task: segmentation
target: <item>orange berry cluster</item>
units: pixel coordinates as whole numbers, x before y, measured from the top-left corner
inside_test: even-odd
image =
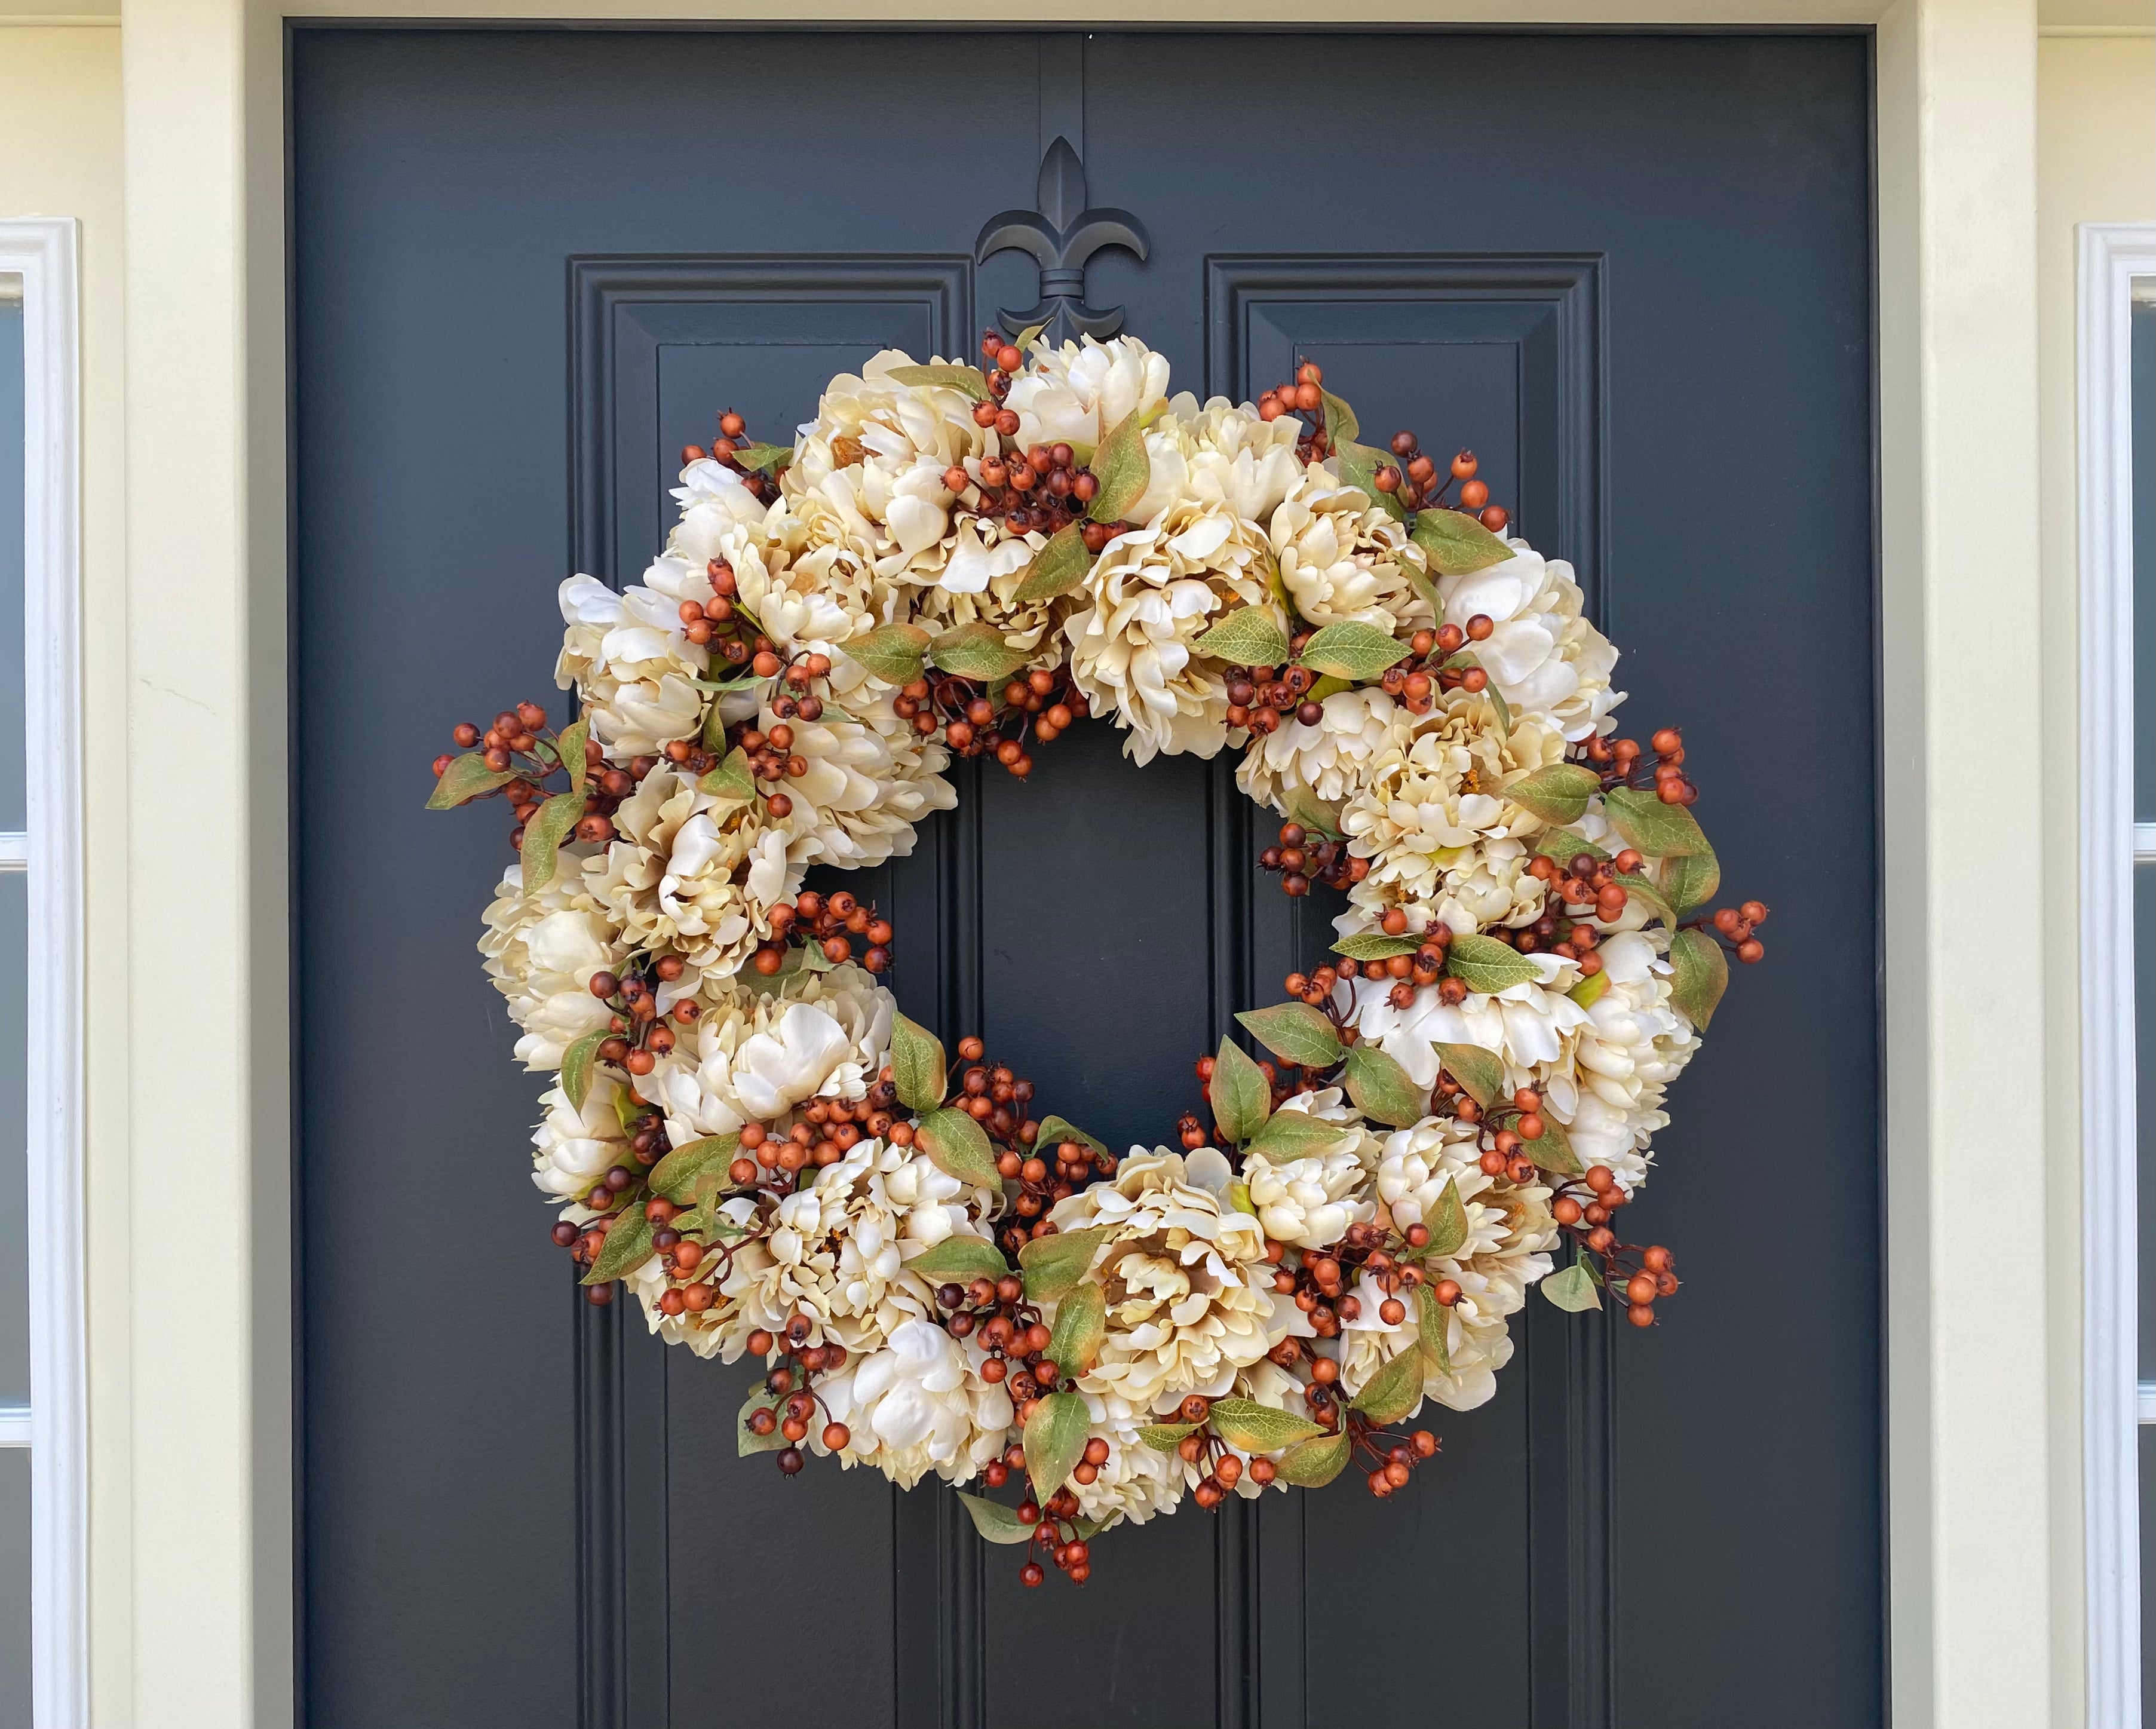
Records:
[[[707,562],[706,578],[713,592],[706,601],[683,600],[677,609],[688,640],[710,649],[730,666],[749,665],[759,678],[776,676],[782,663],[773,641],[756,629],[752,619],[737,608],[736,574],[726,561],[715,558]]]
[[[771,481],[761,473],[742,469],[735,454],[747,439],[745,418],[730,408],[718,414],[717,422],[720,434],[708,451],[694,443],[684,446],[680,456],[684,466],[708,456],[742,475],[743,485],[758,500],[767,499],[774,489]]]
[[[512,850],[521,850],[526,826],[549,796],[547,781],[567,770],[558,760],[559,736],[547,726],[545,708],[527,700],[498,713],[484,731],[476,722],[462,722],[452,728],[452,739],[463,751],[478,750],[486,770],[496,774],[516,770],[516,777],[499,787],[473,795],[473,800],[501,796],[511,803],[514,822],[510,844]],[[598,845],[613,839],[612,815],[655,759],[638,759],[645,765],[634,775],[605,766],[601,747],[593,741],[585,746],[586,782],[583,813],[574,831],[576,839]],[[450,752],[433,758],[432,771],[439,781],[456,759]]]
[[[750,1354],[767,1357],[775,1347],[783,1351],[782,1361],[766,1373],[764,1390],[780,1403],[751,1412],[746,1422],[750,1433],[765,1438],[777,1432],[786,1443],[775,1460],[783,1475],[798,1475],[807,1462],[800,1447],[820,1406],[827,1419],[820,1436],[824,1447],[835,1453],[851,1441],[846,1425],[833,1418],[812,1384],[815,1374],[835,1372],[844,1366],[850,1353],[839,1344],[809,1344],[815,1328],[810,1317],[798,1314],[789,1318],[780,1336],[759,1328],[749,1335],[747,1343]]]
[[[916,728],[930,732],[941,724],[947,747],[962,758],[991,754],[1011,775],[1024,780],[1035,766],[1026,744],[1028,732],[1038,743],[1049,743],[1090,713],[1089,702],[1065,666],[1035,670],[1010,680],[1003,688],[1000,708],[978,682],[942,675],[907,685],[899,700],[901,715],[912,705]]]
[[[1697,800],[1698,788],[1682,772],[1685,756],[1680,728],[1665,727],[1653,734],[1650,741],[1656,757],[1650,783],[1662,803],[1689,807]],[[1616,785],[1633,786],[1643,754],[1638,741],[1627,736],[1612,740],[1598,735],[1586,741],[1582,752],[1587,764],[1600,772],[1605,789]]]
[[[1559,1179],[1551,1211],[1559,1226],[1578,1244],[1583,1253],[1594,1257],[1604,1287],[1625,1302],[1630,1323],[1643,1328],[1654,1323],[1653,1303],[1679,1290],[1671,1252],[1664,1244],[1635,1245],[1621,1242],[1609,1222],[1631,1198],[1607,1167],[1597,1163],[1576,1179]]]
[[[1279,829],[1277,844],[1263,849],[1258,861],[1262,870],[1281,874],[1281,888],[1291,898],[1307,895],[1313,880],[1342,891],[1363,879],[1370,867],[1369,859],[1352,854],[1345,841],[1312,835],[1301,824],[1290,821]]]
[[[1018,413],[1001,405],[1024,357],[1019,349],[993,328],[984,332],[980,346],[983,377],[990,395],[973,410],[976,424],[997,434],[1000,448],[979,463],[978,504],[971,507],[972,514],[1001,521],[1011,533],[1053,532],[1078,521],[1087,551],[1097,553],[1115,532],[1111,526],[1082,521],[1098,490],[1098,478],[1077,461],[1072,447],[1063,441],[1019,449],[1014,442],[1020,423]],[[961,495],[978,483],[964,467],[954,465],[942,476],[946,490]]]
[[[814,943],[833,965],[854,960],[853,942],[858,937],[866,947],[860,962],[870,973],[881,973],[891,965],[892,926],[878,914],[874,902],[863,903],[850,891],[839,890],[827,898],[814,891],[803,891],[793,903],[779,903],[768,914],[773,933],[752,955],[751,964],[760,975],[773,976],[783,969],[788,947]]]

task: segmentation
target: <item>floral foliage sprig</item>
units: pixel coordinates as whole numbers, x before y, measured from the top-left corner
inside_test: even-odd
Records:
[[[1169,395],[1167,362],[1131,338],[1052,346],[988,335],[977,367],[886,353],[832,384],[791,444],[756,443],[730,409],[711,447],[684,450],[678,525],[639,585],[564,582],[558,685],[578,694],[578,720],[557,733],[533,701],[457,727],[430,805],[506,800],[514,850],[479,946],[545,1086],[533,1172],[593,1303],[627,1288],[654,1331],[702,1355],[759,1362],[737,1439],[793,1475],[813,1456],[1021,1496],[965,1495],[983,1536],[1024,1548],[1022,1578],[1090,1577],[1092,1539],[1116,1523],[1361,1473],[1373,1495],[1394,1494],[1440,1448],[1418,1413],[1489,1399],[1529,1286],[1568,1311],[1615,1301],[1641,1327],[1679,1285],[1668,1248],[1620,1234],[1646,1179],[1668,1085],[1695,1052],[1737,961],[1762,958],[1760,902],[1709,908],[1721,885],[1678,731],[1617,736],[1614,650],[1586,618],[1572,570],[1517,539],[1466,450],[1441,465],[1408,430],[1373,448],[1312,362],[1250,404]],[[1089,716],[1110,721],[1132,759],[1239,750],[1238,785],[1282,820],[1257,861],[1296,896],[1321,881],[1346,894],[1332,956],[1286,981],[1286,1001],[1237,1016],[1263,1059],[1229,1038],[1196,1066],[1203,1098],[1167,1146],[1121,1153],[1035,1104],[1034,1085],[969,1035],[952,1055],[880,985],[896,933],[873,904],[803,888],[808,865],[868,866],[911,851],[921,819],[954,803],[949,759],[987,754],[1022,779],[1041,747]]]

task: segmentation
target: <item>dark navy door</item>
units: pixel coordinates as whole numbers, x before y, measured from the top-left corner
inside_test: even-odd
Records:
[[[514,32],[304,28],[292,35],[296,525],[293,635],[305,1721],[323,1729],[1187,1726],[1862,1725],[1883,1715],[1876,1007],[1869,39],[1857,36]],[[1444,1423],[1442,1465],[1382,1506],[1356,1488],[1179,1515],[1103,1541],[1089,1586],[1025,1593],[942,1492],[732,1456],[743,1373],[655,1347],[624,1311],[578,1302],[525,1172],[536,1095],[472,947],[502,842],[496,823],[424,818],[424,768],[454,721],[548,686],[564,573],[634,580],[662,537],[673,457],[733,405],[767,438],[811,413],[820,382],[885,346],[963,357],[993,312],[1036,299],[1035,265],[1016,254],[972,262],[984,218],[1034,203],[1036,165],[1058,136],[1081,153],[1094,203],[1127,208],[1151,234],[1150,256],[1101,255],[1087,292],[1172,360],[1179,386],[1249,397],[1309,355],[1373,427],[1471,447],[1522,532],[1577,566],[1622,661],[1634,731],[1680,721],[1729,879],[1774,906],[1777,944],[1681,1084],[1645,1208],[1686,1264],[1687,1293],[1645,1335],[1532,1303],[1496,1401]],[[900,925],[899,993],[915,1016],[1023,1058],[1049,1106],[1120,1143],[1166,1140],[1227,1019],[1321,952],[1327,909],[1280,897],[1224,762],[1129,766],[1100,722],[1045,751],[1030,783],[961,775],[962,804],[872,885]]]

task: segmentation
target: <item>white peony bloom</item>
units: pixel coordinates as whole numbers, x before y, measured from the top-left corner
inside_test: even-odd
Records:
[[[1104,343],[1089,336],[1055,348],[1036,344],[1024,370],[1013,380],[1004,404],[1019,416],[1018,439],[1021,446],[1066,442],[1090,454],[1110,432],[1133,413],[1149,414],[1165,400],[1169,377],[1168,361],[1127,335]]]
[[[1314,1251],[1338,1242],[1351,1224],[1367,1222],[1375,1213],[1368,1187],[1368,1172],[1352,1147],[1275,1164],[1261,1153],[1246,1156],[1243,1175],[1251,1202],[1267,1238]]]
[[[752,539],[762,528],[771,506],[748,493],[741,474],[707,457],[688,464],[680,472],[681,485],[671,495],[681,509],[680,519],[669,536],[668,552],[696,573],[704,572],[711,559],[729,557],[726,548],[745,531]]]
[[[1558,1062],[1567,1049],[1567,1037],[1587,1022],[1588,1012],[1567,993],[1578,977],[1575,963],[1541,952],[1522,957],[1534,964],[1538,977],[1495,993],[1471,993],[1457,1006],[1443,1003],[1438,985],[1422,988],[1404,1009],[1391,1004],[1392,981],[1359,978],[1336,987],[1335,1002],[1363,1041],[1375,1045],[1398,1061],[1417,1086],[1435,1086],[1440,1066],[1437,1044],[1476,1044],[1499,1054],[1507,1066],[1507,1090],[1529,1084],[1549,1065]]]
[[[1270,516],[1268,530],[1281,580],[1301,618],[1316,626],[1358,621],[1396,635],[1438,623],[1429,603],[1416,591],[1414,578],[1428,577],[1427,555],[1409,536],[1406,527],[1358,487],[1345,485],[1314,464]]]
[[[479,944],[487,972],[507,1001],[511,1020],[522,1030],[515,1053],[530,1070],[557,1069],[568,1044],[606,1024],[612,1012],[588,990],[590,979],[598,972],[619,968],[629,949],[598,903],[585,892],[579,853],[565,849],[554,876],[534,895],[522,890],[521,864],[507,870],[485,916],[485,928]]]
[[[1215,397],[1200,406],[1187,392],[1173,399],[1158,443],[1149,438],[1148,449],[1163,470],[1139,507],[1140,520],[1148,520],[1170,500],[1160,489],[1163,482],[1173,484],[1174,495],[1224,507],[1255,528],[1263,541],[1264,527],[1303,476],[1306,466],[1295,454],[1302,424],[1291,416],[1265,422],[1251,408]]]
[[[558,594],[567,628],[556,681],[560,689],[577,689],[589,714],[593,736],[613,757],[623,758],[654,752],[671,740],[692,736],[702,724],[703,698],[696,684],[708,674],[708,651],[687,639],[675,606],[652,590],[635,587],[619,595],[591,577],[579,574],[562,582]]]
[[[1270,733],[1254,731],[1236,777],[1239,788],[1256,802],[1285,815],[1290,794],[1298,788],[1328,805],[1338,805],[1370,782],[1376,761],[1388,752],[1403,749],[1413,716],[1378,687],[1367,686],[1332,692],[1321,701],[1322,720],[1308,726],[1291,714]]]
[[[621,1083],[604,1068],[595,1068],[582,1111],[572,1106],[558,1080],[542,1095],[541,1103],[547,1114],[531,1137],[535,1152],[534,1183],[546,1193],[566,1199],[581,1198],[615,1163],[628,1163],[632,1155],[615,1109]]]
[[[631,947],[639,950],[673,949],[702,972],[717,977],[737,972],[770,931],[769,910],[793,896],[803,868],[790,858],[788,830],[774,824],[761,801],[721,800],[698,791],[696,777],[663,763],[651,771],[613,815],[617,837],[583,865],[584,889],[606,911]]]
[[[1473,645],[1478,660],[1514,711],[1544,716],[1569,741],[1577,741],[1602,729],[1602,722],[1624,697],[1610,690],[1617,651],[1584,616],[1582,594],[1568,562],[1545,560],[1522,541],[1512,541],[1515,557],[1471,574],[1439,578],[1445,621],[1463,628],[1477,614],[1489,617],[1496,626],[1489,638]]]
[[[1195,655],[1194,640],[1228,613],[1264,600],[1266,593],[1265,546],[1253,526],[1224,506],[1184,500],[1171,505],[1142,528],[1129,530],[1108,542],[1075,594],[1084,606],[1066,622],[1072,677],[1093,705],[1128,731],[1124,751],[1140,764],[1163,752],[1212,757],[1226,741],[1226,685],[1219,670]]]
[[[1225,1207],[1213,1190],[1192,1179],[1183,1156],[1161,1149],[1149,1155],[1134,1147],[1111,1179],[1088,1187],[1055,1205],[1050,1217],[1061,1232],[1103,1227],[1108,1234],[1093,1258],[1091,1275],[1103,1285],[1107,1300],[1107,1331],[1099,1359],[1080,1386],[1118,1398],[1133,1413],[1166,1410],[1189,1392],[1224,1394],[1238,1370],[1261,1357],[1275,1342],[1271,1268],[1265,1260],[1264,1235],[1255,1217]]]
[[[817,1382],[832,1419],[847,1425],[850,1434],[840,1463],[872,1466],[909,1490],[931,1470],[953,1484],[967,1482],[1002,1451],[1014,1414],[1010,1398],[1000,1384],[992,1385],[979,1378],[978,1360],[943,1328],[932,1321],[910,1318],[895,1326],[883,1347],[848,1362],[839,1372]],[[820,1429],[812,1424],[813,1446],[821,1453]]]
[[[1181,1499],[1188,1481],[1187,1469],[1178,1455],[1155,1449],[1139,1437],[1138,1429],[1153,1420],[1149,1413],[1131,1412],[1121,1399],[1099,1391],[1081,1389],[1093,1420],[1087,1440],[1098,1437],[1106,1442],[1110,1455],[1091,1484],[1070,1483],[1081,1516],[1095,1521],[1103,1530],[1119,1523],[1143,1524],[1157,1512],[1171,1511]]]
[[[858,967],[844,964],[824,974],[805,972],[788,977],[776,991],[744,986],[706,994],[701,1017],[653,1072],[637,1081],[637,1092],[665,1112],[672,1145],[735,1131],[751,1121],[772,1125],[785,1113],[817,1097],[859,1100],[886,1059],[895,1006],[891,994]]]
[[[783,821],[788,859],[859,869],[911,854],[919,823],[934,811],[954,808],[957,793],[942,772],[949,759],[943,744],[921,736],[892,707],[893,691],[850,660],[839,660],[834,664],[829,686],[839,709],[813,722],[796,717],[788,722],[794,736],[789,753],[804,759],[806,772],[783,782],[793,808]],[[778,721],[767,704],[757,723],[767,732]]]

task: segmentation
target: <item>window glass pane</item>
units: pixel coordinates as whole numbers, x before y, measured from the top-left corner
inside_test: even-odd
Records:
[[[29,1531],[32,1456],[26,1449],[0,1449],[0,1725],[28,1726],[31,1721]]]
[[[25,727],[23,605],[25,552],[23,536],[25,423],[23,305],[18,294],[8,297],[18,279],[0,279],[0,737],[7,741],[0,752],[0,831],[21,831],[26,827],[24,757],[21,746]]]
[[[2156,298],[2148,298],[2156,284],[2140,284],[2131,314],[2135,730],[2134,804],[2137,822],[2156,822]]]
[[[21,872],[0,873],[0,1405],[27,1403],[28,1396],[28,1346],[26,1010],[27,878]]]

